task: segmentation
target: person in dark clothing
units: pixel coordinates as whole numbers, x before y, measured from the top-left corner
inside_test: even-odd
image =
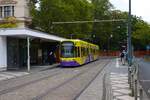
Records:
[[[124,53],[122,51],[120,55],[121,61],[121,63],[124,57]]]
[[[50,65],[55,63],[56,61],[55,53],[51,51],[49,54],[49,63]]]
[[[120,55],[121,61],[123,64],[124,66],[125,62],[125,58],[126,54],[124,50],[123,50]]]

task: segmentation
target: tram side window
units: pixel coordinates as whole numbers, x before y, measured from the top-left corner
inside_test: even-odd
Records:
[[[94,49],[94,53],[96,56],[96,49]]]
[[[85,55],[85,51],[84,47],[81,47],[82,57],[86,56]]]
[[[87,54],[87,50],[88,49],[84,48],[84,56],[88,55]]]
[[[95,53],[97,54],[97,49],[95,49]]]
[[[89,52],[87,47],[86,50],[86,56],[88,56]]]
[[[82,46],[81,49],[81,58],[83,55]]]
[[[83,57],[83,47],[81,47],[81,57]]]
[[[93,51],[93,56],[95,53],[94,52],[94,48]]]
[[[89,48],[87,48],[87,55],[89,55]]]
[[[87,53],[86,48],[84,48],[84,49],[85,53],[85,57]]]
[[[77,52],[77,47],[74,47],[74,57],[75,57],[79,56],[77,54],[78,50]]]
[[[84,47],[83,50],[83,56],[85,56],[86,52]]]
[[[87,56],[87,48],[85,48],[85,56]]]
[[[92,49],[90,47],[90,54],[92,54]]]
[[[94,54],[94,49],[92,49],[93,51],[93,56]]]
[[[76,47],[78,48],[77,52],[78,50],[78,57],[80,57],[80,47]]]
[[[78,52],[79,54],[78,50],[78,47],[76,47],[76,57],[78,57]]]

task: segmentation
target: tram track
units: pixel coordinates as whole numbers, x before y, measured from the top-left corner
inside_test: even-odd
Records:
[[[53,91],[60,87],[73,80],[81,75],[85,73],[85,72],[86,71],[82,72],[73,77],[62,83],[56,87],[50,89],[44,93],[32,99],[33,100],[40,100],[45,96],[52,91]]]
[[[33,84],[35,83],[43,80],[54,76],[60,74],[60,72],[56,71],[56,72],[50,75],[45,76],[41,78],[28,82],[20,85],[9,88],[8,89],[0,90],[0,95],[2,95],[13,91],[17,89],[19,89],[28,85]]]
[[[87,70],[91,71],[88,69],[87,69],[83,71],[73,77],[62,83],[56,87],[48,89],[49,90],[44,93],[35,97],[32,99],[30,100],[44,100],[42,98],[46,96],[50,93],[58,89],[63,86],[64,86],[77,78],[82,75],[88,72],[87,71]],[[75,97],[74,96],[72,100],[77,100],[78,98],[89,86],[96,78],[103,70],[109,63],[110,61],[109,59],[108,63],[107,61],[105,65],[104,63],[104,66],[98,71],[94,77],[94,79],[93,77],[85,87],[84,85],[84,87]]]
[[[77,100],[79,97],[89,86],[97,77],[104,69],[109,63],[110,61],[106,63],[98,72],[94,77],[85,87],[80,93],[76,95],[76,97],[72,100]]]
[[[99,61],[93,62],[92,63],[79,67],[81,68],[80,72],[75,74],[75,75],[72,76],[74,77],[69,78],[63,82],[62,82],[56,86],[52,88],[47,89],[46,91],[36,96],[32,96],[34,97],[30,100],[40,100],[44,97],[48,95],[50,93],[57,90],[58,89],[75,80],[79,78],[78,77],[82,76],[83,75],[95,67],[91,67],[92,65],[96,65],[98,63],[100,64],[105,63],[105,64],[98,72],[92,80],[90,80],[90,82],[75,96],[73,100],[76,100],[92,82],[92,81],[96,80],[95,79],[99,74],[105,67],[110,61],[110,60],[106,62],[102,60],[100,63]],[[62,69],[64,68],[60,68],[59,70],[52,71],[53,73],[49,75],[43,76],[43,77],[36,80],[31,81],[17,86],[9,88],[4,90],[0,90],[0,96],[3,95],[7,94],[8,93],[12,93],[10,92],[16,91],[20,89],[22,89],[26,87],[29,87],[31,85],[38,84],[36,83],[41,82],[48,79],[49,77],[49,79],[58,75],[60,75],[67,72],[68,71],[70,71],[70,73],[74,71],[75,71],[76,67],[75,69],[71,69],[69,70],[66,68]],[[77,69],[79,69],[78,67]]]
[[[61,68],[58,69],[53,71],[50,71],[52,74],[49,75],[49,74],[38,79],[27,82],[23,83],[24,84],[19,85],[9,88],[1,90],[0,91],[0,95],[2,95],[13,91],[19,89],[28,85],[33,84],[40,81],[44,80],[48,78],[50,78],[57,75],[62,73],[62,71],[63,73],[65,69]],[[41,74],[42,73],[45,73],[43,72],[48,70],[46,70],[42,70]],[[7,83],[9,82],[5,83],[5,84],[9,84]],[[36,75],[36,74],[37,73],[33,74]]]

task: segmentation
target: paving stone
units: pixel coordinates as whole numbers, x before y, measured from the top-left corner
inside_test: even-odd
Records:
[[[123,66],[120,64],[118,59],[116,59],[116,66],[113,66],[115,67],[111,70],[110,77],[112,88],[113,100],[134,100],[134,98],[128,95],[132,92],[131,91],[130,88],[129,90],[128,77],[128,66]]]

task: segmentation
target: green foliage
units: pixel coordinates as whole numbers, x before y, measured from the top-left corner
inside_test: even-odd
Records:
[[[16,28],[18,26],[15,24],[10,23],[6,23],[4,24],[0,24],[0,28]]]
[[[9,18],[5,18],[4,21],[5,22],[0,23],[0,28],[16,28],[17,26],[16,18],[14,17],[7,17]]]
[[[105,23],[101,22],[103,23],[94,23],[93,28],[92,34],[95,34],[96,39],[95,37],[94,39],[96,44],[96,42],[100,45],[101,49],[108,49],[109,42],[110,38],[109,40],[112,30],[112,23],[107,22]],[[94,19],[97,20],[106,20],[111,19],[111,15],[109,14],[111,14],[111,10],[109,10],[113,7],[112,6],[109,1],[110,0],[92,0],[92,4],[94,5]]]
[[[133,39],[133,43],[135,47],[135,49],[145,49],[148,44],[149,46],[150,42],[150,25],[139,18],[134,25],[135,30],[133,32],[133,36],[132,34]]]
[[[122,21],[118,22],[113,22],[97,23],[91,24],[93,23],[75,24],[67,24],[53,25],[52,22],[56,22],[85,21],[101,20],[122,19],[128,19],[128,13],[117,10],[111,10],[112,7],[113,9],[113,5],[108,1],[110,0],[91,0],[91,3],[86,0],[31,0],[31,14],[33,17],[33,23],[31,27],[34,28],[38,29],[45,32],[56,35],[68,38],[71,36],[74,38],[86,39],[87,41],[91,41],[95,43],[100,45],[101,49],[103,49],[120,50],[120,49],[122,45],[126,45],[127,39],[127,23]],[[138,17],[133,15],[132,18],[132,42],[136,50],[137,49],[144,49],[146,45],[150,44],[150,25],[142,20],[142,19]],[[37,2],[40,1],[40,5],[39,9],[35,9],[35,3]],[[110,36],[113,35],[113,37]]]
[[[122,48],[123,45],[126,46],[127,38],[127,23],[122,21],[118,21],[120,22],[113,22],[112,25],[112,30],[111,34],[113,35],[113,39],[111,40],[111,44],[112,46],[111,45],[112,48],[110,49],[117,50],[123,49]],[[122,12],[118,10],[113,10],[115,11],[111,11],[111,15],[112,19],[123,19],[127,20],[128,16],[127,18],[128,15],[127,12]]]
[[[63,36],[69,38],[69,34],[74,34],[75,36],[75,37],[79,38],[78,36],[83,36],[81,38],[83,38],[87,36],[86,34],[90,32],[91,32],[92,28],[92,24],[72,24],[56,25],[52,25],[52,22],[56,22],[75,21],[93,20],[93,5],[85,0],[41,0],[40,2],[40,6],[39,10],[36,11],[36,14],[34,11],[33,18],[33,24],[40,29],[44,31],[52,34],[56,34],[60,36]],[[80,34],[85,34],[83,35],[78,35]]]

